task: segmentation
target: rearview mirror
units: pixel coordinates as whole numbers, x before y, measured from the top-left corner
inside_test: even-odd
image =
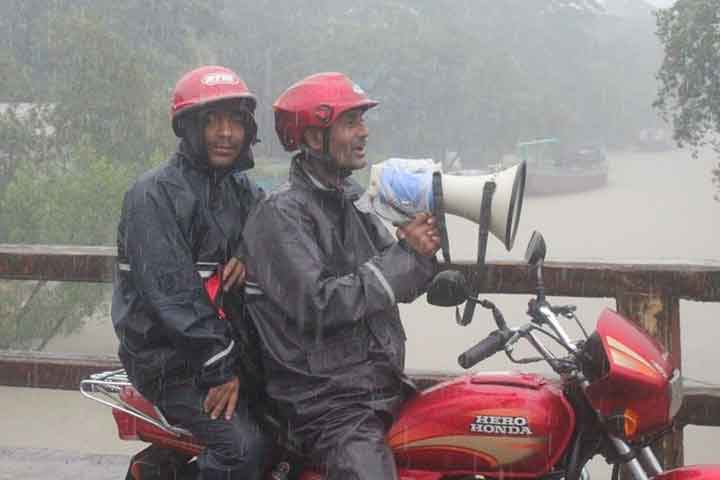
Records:
[[[447,307],[456,306],[466,301],[468,297],[468,291],[465,277],[461,272],[454,270],[447,270],[439,273],[435,276],[427,293],[427,302],[433,305]]]
[[[527,263],[531,265],[536,265],[545,259],[546,253],[546,245],[543,237],[541,233],[537,231],[534,231],[528,244],[525,256]]]

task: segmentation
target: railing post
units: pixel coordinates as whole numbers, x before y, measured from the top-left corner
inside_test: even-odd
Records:
[[[679,311],[679,298],[670,295],[661,293],[623,293],[618,295],[617,300],[618,312],[642,326],[653,337],[669,352],[672,366],[677,369],[681,368],[680,318]],[[683,464],[683,432],[680,430],[670,435],[667,435],[654,446],[655,452],[665,469],[674,468]]]

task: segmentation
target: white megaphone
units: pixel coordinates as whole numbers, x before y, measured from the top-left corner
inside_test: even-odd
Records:
[[[442,175],[442,186],[443,200],[445,212],[462,217],[477,223],[481,221],[481,208],[485,186],[489,182],[494,182],[495,188],[490,205],[490,214],[489,231],[502,242],[508,251],[512,249],[517,231],[523,202],[526,174],[526,166],[524,162],[510,168],[490,174],[474,175],[460,175],[446,174]]]
[[[394,223],[403,223],[417,213],[441,211],[462,217],[482,225],[483,215],[490,218],[486,229],[502,242],[508,251],[512,249],[520,217],[525,189],[526,167],[524,162],[504,170],[489,174],[473,175],[440,174],[440,183],[435,178],[440,171],[440,166],[429,160],[391,159],[372,166],[369,185],[364,198],[380,216]]]

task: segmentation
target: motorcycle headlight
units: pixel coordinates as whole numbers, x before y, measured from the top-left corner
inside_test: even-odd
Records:
[[[672,420],[677,414],[682,406],[683,398],[683,386],[682,377],[679,370],[675,369],[668,384],[670,402],[669,413],[669,419]]]

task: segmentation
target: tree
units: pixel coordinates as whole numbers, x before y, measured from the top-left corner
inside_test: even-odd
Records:
[[[2,201],[3,195],[7,186],[12,180],[19,165],[24,162],[40,167],[51,152],[55,150],[55,145],[49,120],[53,106],[49,105],[24,103],[16,103],[4,106],[0,111],[0,201]]]
[[[13,50],[7,49],[0,49],[0,75],[3,80],[2,88],[5,93],[1,100],[5,101],[18,102],[31,98],[32,92],[29,87],[31,84],[28,73],[28,68],[16,60]]]
[[[679,146],[689,145],[696,156],[700,147],[711,146],[720,154],[720,0],[678,0],[672,7],[659,11],[657,15],[658,35],[664,47],[665,56],[658,74],[661,83],[654,105],[666,119],[671,119],[674,127],[674,137]],[[720,188],[720,164],[713,172],[716,185]],[[715,197],[720,201],[720,194]]]
[[[135,174],[133,165],[119,165],[100,155],[90,145],[80,145],[62,153],[66,157],[64,161],[45,161],[41,170],[28,161],[20,165],[0,205],[0,242],[99,245],[113,244],[123,194]],[[94,312],[106,295],[107,287],[95,284],[84,285],[62,282],[58,284],[41,282],[14,282],[0,285],[0,348],[31,348],[42,349],[53,336],[63,333],[70,333],[80,328],[86,316]]]
[[[153,59],[142,52],[131,49],[122,37],[107,29],[97,13],[88,12],[84,15],[55,17],[50,23],[48,35],[51,39],[49,51],[52,59],[50,66],[55,81],[49,90],[49,94],[56,106],[53,110],[51,121],[56,131],[56,142],[65,145],[77,145],[84,137],[102,154],[114,161],[134,163],[146,159],[161,142],[169,149],[171,135],[167,126],[168,95],[158,86],[162,85],[153,69],[148,68]]]
[[[169,90],[160,82],[158,73],[172,68],[155,61],[163,56],[148,49],[137,51],[129,47],[132,42],[105,22],[101,2],[77,2],[76,8],[63,10],[63,1],[29,0],[39,13],[33,16],[24,3],[10,0],[10,9],[4,2],[0,8],[0,25],[7,23],[11,34],[0,41],[0,65],[8,75],[2,100],[22,100],[33,103],[8,105],[0,114],[0,242],[113,245],[123,192],[138,173],[159,161],[170,148],[172,140],[167,113]],[[44,282],[12,282],[0,284],[0,348],[42,348],[55,335],[74,331],[106,298],[107,288],[99,285],[55,284]],[[157,5],[173,8],[174,3],[157,1]],[[129,9],[130,1],[122,4]]]
[[[260,96],[258,116],[264,141],[257,152],[268,154],[276,145],[269,106],[283,89],[308,74],[331,69],[347,73],[382,104],[368,116],[373,123],[372,150],[379,155],[443,156],[444,150],[465,151],[464,159],[478,164],[498,162],[500,153],[512,149],[518,140],[547,135],[560,137],[565,141],[591,139],[622,146],[633,139],[635,133],[655,120],[651,105],[655,62],[660,56],[660,47],[653,35],[653,18],[629,20],[599,14],[601,7],[594,0],[414,0],[318,1],[310,8],[300,8],[290,0],[260,0],[251,4],[227,1],[224,14],[232,27],[213,40],[220,61],[236,68]]]

